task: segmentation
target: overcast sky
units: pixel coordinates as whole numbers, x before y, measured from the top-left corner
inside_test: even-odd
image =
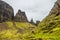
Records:
[[[34,20],[34,21],[38,20],[42,21],[41,20],[46,17],[49,13],[49,12],[53,6],[56,1],[57,0],[3,0],[12,6],[14,10],[14,14],[16,14],[16,13],[19,9],[26,12],[26,14],[29,21],[32,17]]]

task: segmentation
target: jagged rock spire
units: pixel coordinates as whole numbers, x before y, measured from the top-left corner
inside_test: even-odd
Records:
[[[32,17],[31,21],[32,25],[34,23],[33,19]]]
[[[7,3],[3,1],[0,0],[0,22],[7,21],[13,21],[13,20],[21,22],[28,22],[25,12],[23,12],[20,10],[19,9],[17,13],[15,17],[14,15],[14,11],[12,7]]]
[[[41,22],[37,20],[36,22],[36,26]]]
[[[21,10],[17,10],[19,11],[17,12],[15,17],[15,21],[26,22],[28,21],[25,13],[26,12],[22,12]]]
[[[29,23],[36,25],[34,22],[33,17]]]

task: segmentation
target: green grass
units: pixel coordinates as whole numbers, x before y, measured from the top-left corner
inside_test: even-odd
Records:
[[[33,36],[32,35],[32,30],[34,30],[35,32],[36,27],[35,29],[36,26],[26,22],[15,22],[9,21],[7,22],[3,22],[7,25],[8,29],[0,31],[0,39],[3,40],[29,40],[29,37]],[[3,24],[3,23],[2,22],[2,24]]]
[[[26,22],[11,22],[13,21],[4,22],[7,26],[9,28],[1,31],[0,32],[0,39],[3,40],[60,40],[60,14],[59,16],[55,16],[55,14],[54,14],[52,15],[47,16],[44,20],[39,23],[38,26],[36,26]],[[2,22],[2,24],[3,24],[3,23]]]
[[[40,23],[38,26],[38,28],[40,28],[39,34],[37,34],[38,37],[43,38],[47,38],[47,40],[50,38],[52,39],[50,40],[60,40],[60,15],[56,16],[56,14],[53,14],[48,16],[41,22]],[[39,35],[40,35],[40,36],[39,37]]]
[[[56,14],[53,14],[46,17],[44,20],[41,21],[40,23],[38,24],[38,26],[36,26],[29,23],[28,22],[13,22],[13,21],[7,21],[7,22],[4,22],[2,24],[0,24],[1,26],[4,26],[2,24],[4,24],[5,26],[7,26],[8,29],[5,29],[4,30],[3,29],[0,31],[0,40],[60,40],[60,15],[56,16]],[[6,25],[5,25],[6,24]]]

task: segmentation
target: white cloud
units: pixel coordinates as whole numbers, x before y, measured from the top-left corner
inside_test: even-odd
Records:
[[[3,0],[5,1],[11,5],[14,9],[15,14],[18,10],[18,9],[22,9],[20,10],[25,11],[27,16],[29,20],[32,18],[33,18],[35,22],[37,20],[41,20],[46,16],[47,16],[49,12],[53,6],[56,1],[57,0]]]

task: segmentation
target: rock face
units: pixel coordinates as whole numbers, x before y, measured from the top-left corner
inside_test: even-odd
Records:
[[[19,9],[17,13],[15,17],[14,15],[14,11],[12,7],[8,4],[5,2],[1,0],[0,1],[0,22],[8,21],[12,21],[15,20],[13,21],[24,22],[28,22],[25,12],[23,12],[20,10]]]
[[[20,11],[22,10],[17,10],[19,11],[17,12],[15,17],[15,21],[24,22],[28,22],[25,12]]]
[[[36,22],[36,26],[37,25],[41,22],[37,20]]]
[[[5,21],[13,20],[14,14],[13,8],[8,4],[5,2],[1,0],[0,1],[0,22]]]
[[[60,15],[60,0],[57,0],[57,1],[54,6],[50,12],[50,14],[53,14]]]
[[[36,24],[33,19],[33,17],[29,23],[34,24],[32,25],[36,25]]]
[[[30,22],[31,24],[35,24],[32,18]]]

